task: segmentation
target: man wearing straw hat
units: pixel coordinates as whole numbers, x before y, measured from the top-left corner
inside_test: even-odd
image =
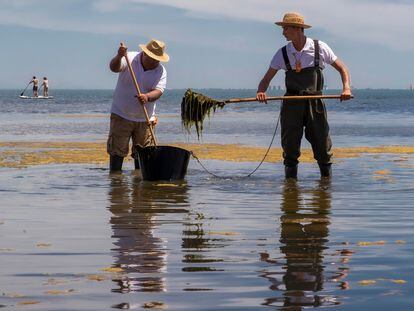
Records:
[[[110,62],[110,70],[118,74],[118,81],[114,92],[111,110],[110,125],[110,129],[107,144],[107,151],[110,156],[110,171],[119,171],[122,169],[123,159],[128,155],[130,138],[132,138],[133,146],[138,145],[145,146],[149,145],[151,136],[142,105],[146,107],[151,125],[155,125],[157,121],[155,114],[156,101],[161,97],[166,87],[167,75],[166,68],[159,62],[169,62],[169,57],[165,50],[165,46],[164,42],[157,40],[152,40],[147,44],[140,44],[141,52],[127,52],[127,48],[122,43],[118,49],[117,54]],[[141,95],[138,96],[136,90],[134,82],[131,77],[125,57],[129,59],[139,85],[141,90]],[[139,169],[139,163],[135,159],[135,168]],[[140,105],[137,100],[137,95],[139,100]]]
[[[275,23],[283,28],[283,34],[289,43],[277,51],[272,60],[269,68],[259,84],[257,92],[257,100],[266,101],[266,91],[271,81],[279,70],[285,70],[286,95],[321,95],[324,83],[322,72],[326,64],[333,66],[340,74],[343,86],[341,94],[341,100],[347,100],[351,98],[350,79],[348,71],[342,61],[337,57],[326,43],[308,38],[304,35],[304,30],[312,27],[304,23],[304,17],[297,13],[285,13],[282,22]],[[314,100],[295,100],[283,101],[281,109],[281,138],[286,178],[297,178],[297,168],[301,141],[304,128],[306,139],[311,143],[314,157],[318,163],[322,177],[331,177],[331,142],[325,105],[321,99]]]

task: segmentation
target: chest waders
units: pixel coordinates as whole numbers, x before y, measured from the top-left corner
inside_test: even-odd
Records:
[[[311,144],[315,160],[318,162],[323,177],[328,177],[332,174],[330,170],[332,153],[331,152],[332,143],[329,134],[329,126],[327,120],[327,115],[325,106],[322,100],[319,99],[315,100],[295,100],[283,101],[281,111],[281,144],[282,144],[286,178],[297,178],[297,164],[299,163],[301,140],[305,130],[305,137]],[[314,40],[315,46],[315,50],[314,67],[305,68],[297,72],[293,70],[290,64],[287,53],[286,46],[282,48],[282,52],[287,70],[285,78],[286,90],[286,95],[321,95],[324,82],[322,70],[319,65],[320,61],[318,40]]]

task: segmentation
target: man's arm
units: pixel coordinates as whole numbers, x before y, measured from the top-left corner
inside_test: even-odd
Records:
[[[256,98],[261,102],[267,101],[266,100],[266,93],[265,93],[267,90],[271,81],[276,74],[277,72],[277,70],[270,67],[269,68],[268,70],[260,82],[258,88]]]
[[[122,71],[122,58],[127,55],[127,47],[125,47],[121,42],[121,46],[118,49],[117,55],[111,59],[109,67],[112,72],[118,73]]]
[[[352,93],[351,95],[350,78],[349,72],[344,63],[339,59],[337,59],[332,65],[340,74],[342,80],[343,88],[341,95],[341,100],[347,100],[351,99]]]
[[[139,101],[143,104],[145,104],[148,102],[153,102],[160,98],[161,97],[163,93],[159,90],[157,89],[155,89],[147,93],[143,93],[139,96],[138,97]]]
[[[139,100],[141,104],[145,105],[146,103],[155,101],[161,97],[163,93],[159,90],[157,89],[155,89],[145,94],[143,93],[138,96],[138,101]],[[153,126],[157,125],[158,121],[158,119],[155,115],[155,119],[151,122]]]

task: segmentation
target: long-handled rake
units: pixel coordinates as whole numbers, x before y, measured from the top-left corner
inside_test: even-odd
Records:
[[[192,126],[194,125],[196,129],[198,138],[200,138],[203,128],[203,123],[206,116],[210,116],[212,111],[215,112],[217,108],[223,108],[226,104],[233,103],[250,102],[259,101],[255,98],[237,98],[222,100],[216,100],[199,93],[194,92],[190,89],[188,89],[183,97],[181,105],[181,115],[183,128],[184,127],[189,133]],[[322,99],[341,99],[341,95],[305,95],[303,96],[275,96],[266,98],[267,101],[274,100],[299,100]]]

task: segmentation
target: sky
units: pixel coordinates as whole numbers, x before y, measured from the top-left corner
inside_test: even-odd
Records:
[[[110,71],[108,65],[111,58],[115,55],[120,42],[124,42],[130,50],[138,50],[138,44],[146,43],[153,38],[164,41],[171,59],[165,66],[168,73],[168,89],[203,88],[244,88],[255,89],[266,70],[275,51],[287,43],[280,28],[273,23],[282,20],[284,13],[294,11],[305,15],[305,23],[313,26],[304,33],[309,37],[318,39],[327,43],[350,70],[352,86],[356,88],[408,88],[414,81],[414,0],[184,0],[0,0],[0,36],[1,40],[0,57],[0,88],[24,88],[32,76],[48,76],[51,89],[114,89],[118,76]],[[339,75],[330,65],[325,71],[326,84],[331,88],[339,88],[341,84]],[[284,74],[280,71],[270,85],[283,85]]]

